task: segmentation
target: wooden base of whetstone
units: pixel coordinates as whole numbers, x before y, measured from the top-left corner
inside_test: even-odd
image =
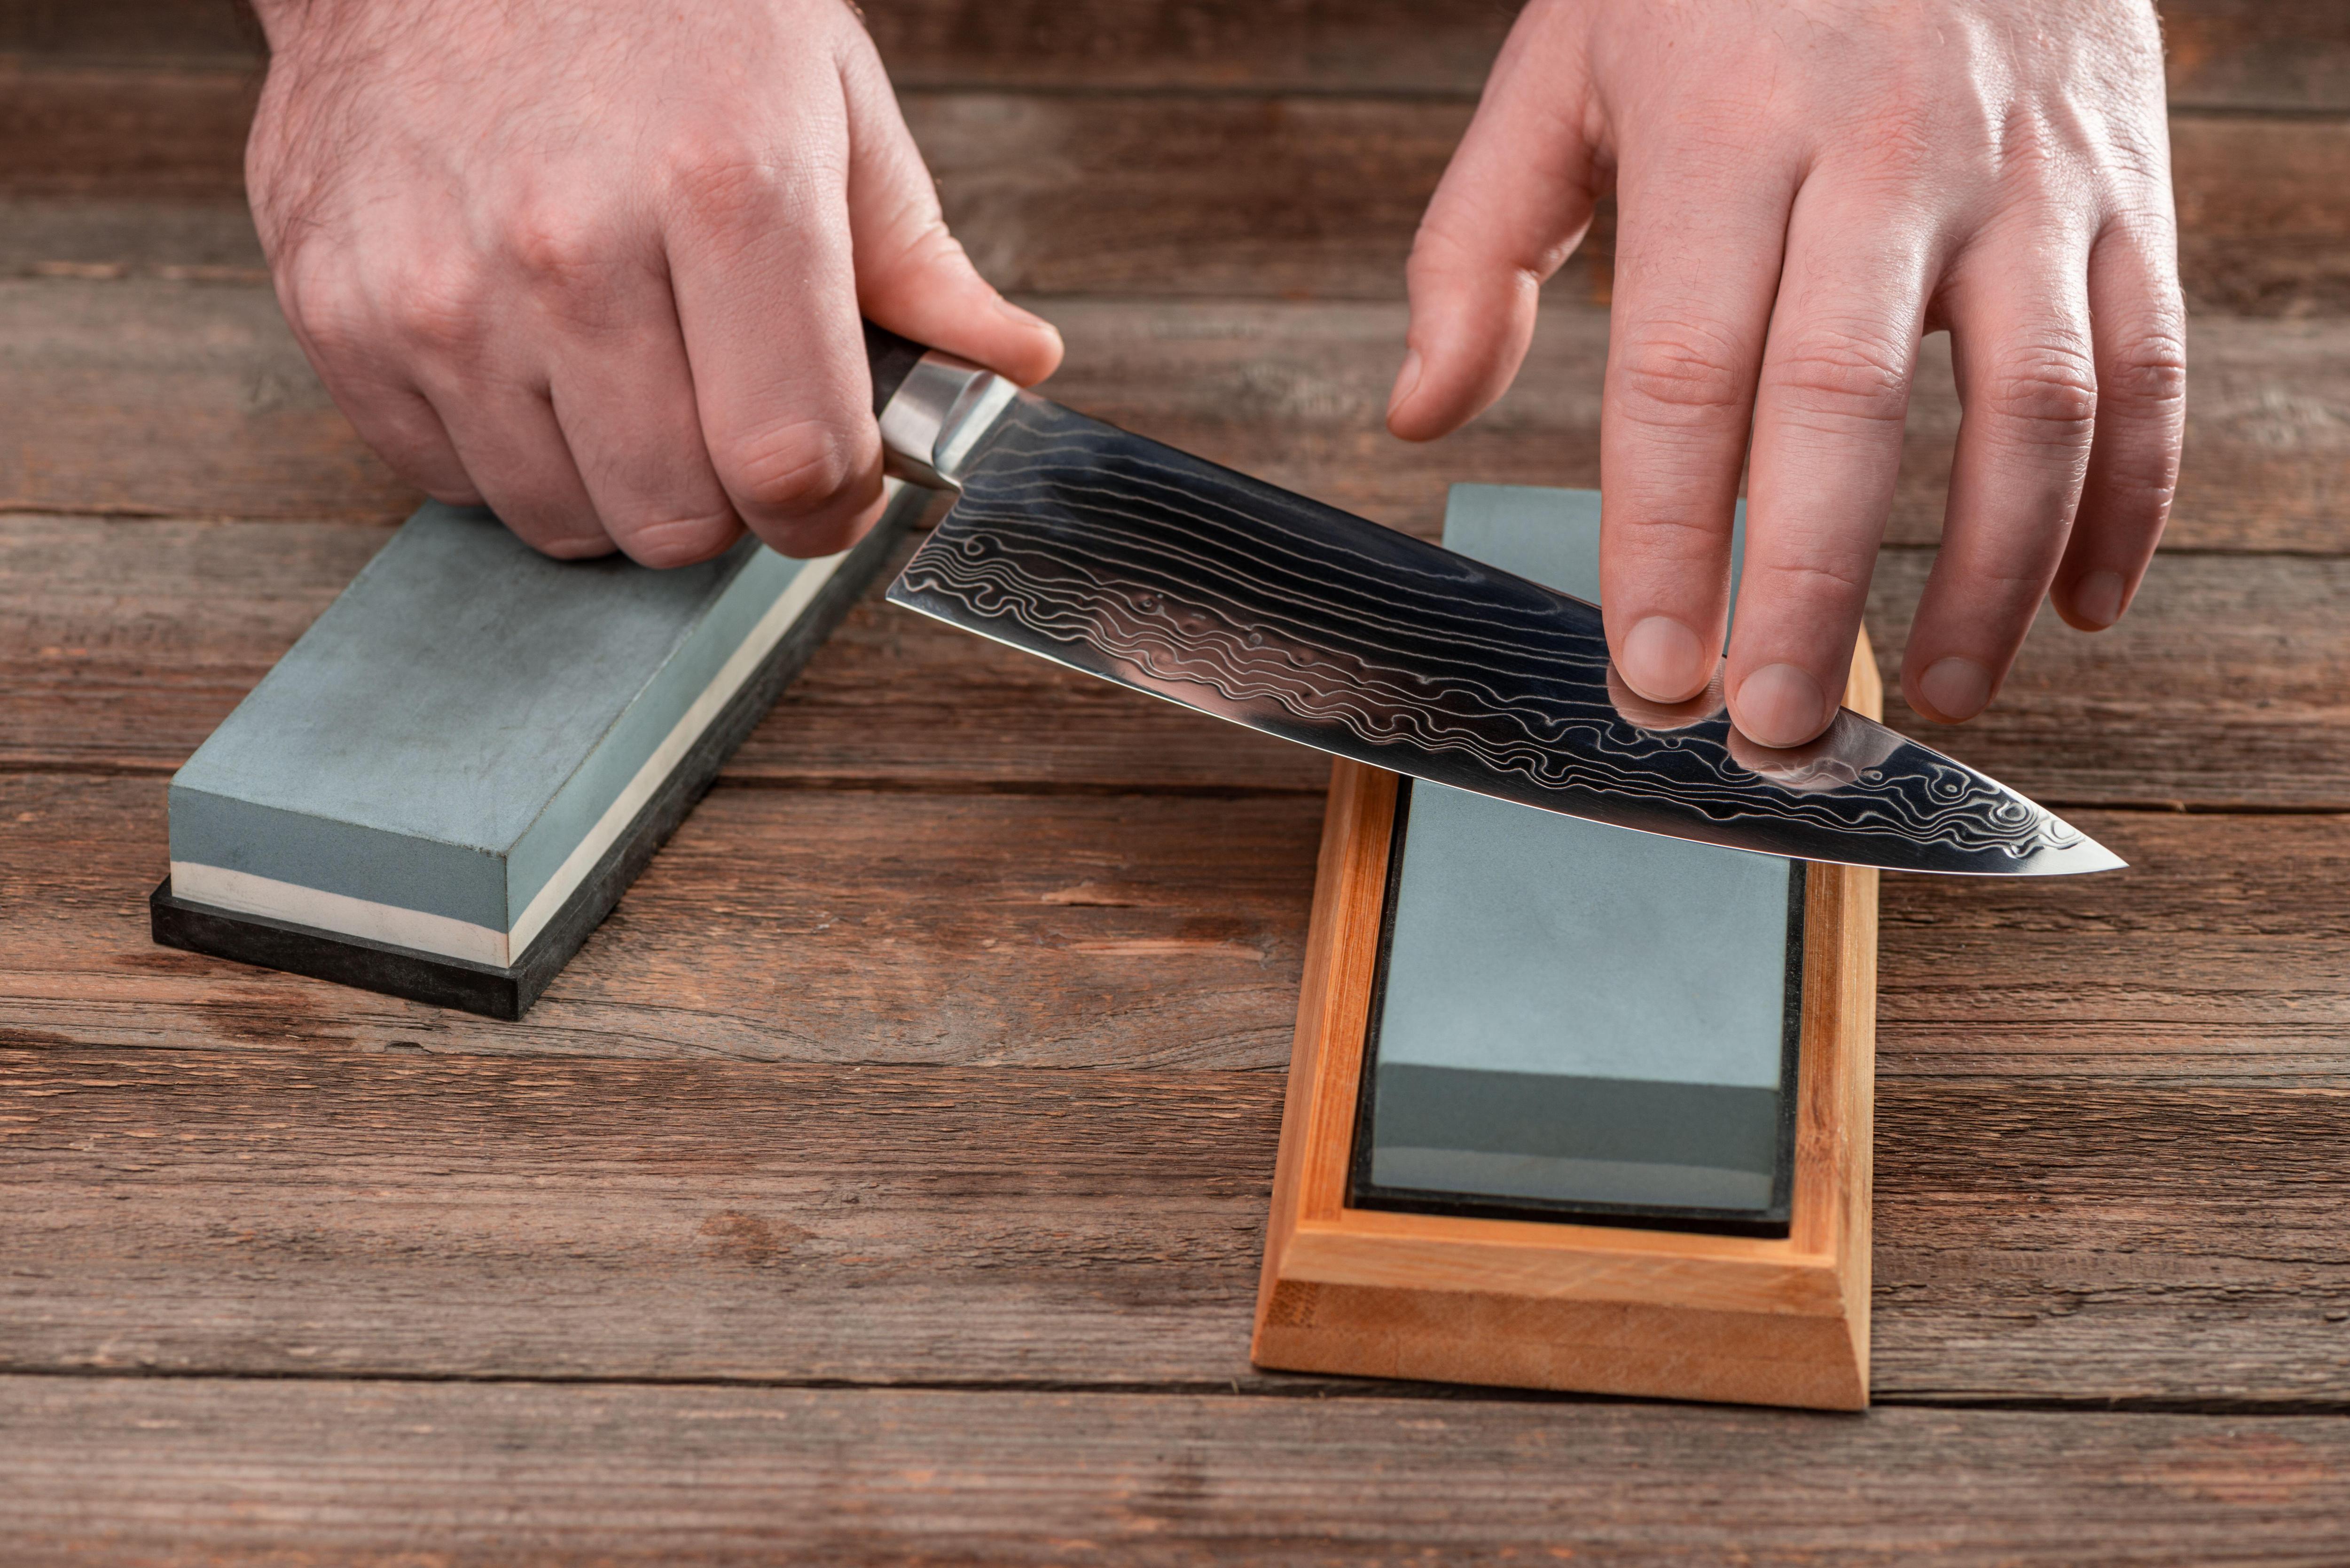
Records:
[[[1253,1360],[1264,1368],[1847,1410],[1867,1405],[1871,1151],[1877,874],[1870,869],[1814,865],[1808,878],[1804,935],[1804,992],[1792,1230],[1783,1239],[1355,1209],[1346,1200],[1379,943],[1397,788],[1396,775],[1342,760],[1334,764],[1253,1343]],[[1861,713],[1881,715],[1882,691],[1864,634],[1845,701]]]

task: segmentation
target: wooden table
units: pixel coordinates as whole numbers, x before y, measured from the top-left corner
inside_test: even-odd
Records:
[[[1883,900],[1874,1411],[1860,1418],[1525,1397],[1258,1374],[1244,1355],[1322,799],[1320,761],[866,605],[525,1023],[507,1026],[151,948],[143,899],[164,868],[165,780],[413,504],[333,411],[279,321],[237,196],[255,53],[226,6],[117,0],[0,10],[0,1561],[269,1564],[940,1560],[2342,1563],[2350,1551],[2350,10],[2335,0],[2181,0],[2168,7],[2194,369],[2187,472],[2167,552],[2122,628],[2085,639],[2044,618],[2000,706],[1951,743],[2127,856],[2127,876],[2018,887],[1888,877]],[[1068,333],[1066,400],[1404,527],[1433,531],[1448,479],[1593,483],[1607,244],[1553,285],[1525,384],[1462,437],[1409,450],[1377,432],[1402,326],[1399,261],[1506,17],[1448,1],[893,0],[872,17],[972,253]],[[1939,347],[1923,379],[1870,623],[1889,677],[1930,556],[1956,410]]]

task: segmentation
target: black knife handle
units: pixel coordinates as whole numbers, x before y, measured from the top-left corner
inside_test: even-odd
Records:
[[[873,410],[877,419],[904,382],[917,362],[928,350],[924,346],[865,320],[863,328],[873,389]]]

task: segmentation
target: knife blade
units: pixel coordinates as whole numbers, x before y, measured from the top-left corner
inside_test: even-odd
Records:
[[[891,471],[958,497],[887,593],[890,602],[1066,666],[1285,740],[1399,773],[1634,830],[1808,860],[1944,874],[2060,875],[2117,868],[2125,863],[2058,816],[1976,770],[1847,709],[1806,747],[1762,748],[1734,730],[1716,680],[1697,701],[1667,709],[1638,698],[1612,670],[1598,607],[1085,416],[868,324],[878,414]]]

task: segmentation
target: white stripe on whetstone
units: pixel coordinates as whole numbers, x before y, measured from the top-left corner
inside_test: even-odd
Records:
[[[503,968],[517,960],[813,602],[845,557],[793,563],[750,541],[712,563],[662,574],[612,561],[564,565],[536,556],[485,514],[430,506],[420,512],[177,775],[171,789],[174,894],[193,902]]]
[[[846,560],[846,552],[804,562],[789,585],[671,730],[517,919],[508,939],[510,954],[517,958],[556,912],[689,751],[814,600],[822,587]]]
[[[509,967],[507,934],[450,918],[295,885],[244,872],[176,859],[170,864],[174,897],[234,913],[253,915],[375,941],[499,967]]]

